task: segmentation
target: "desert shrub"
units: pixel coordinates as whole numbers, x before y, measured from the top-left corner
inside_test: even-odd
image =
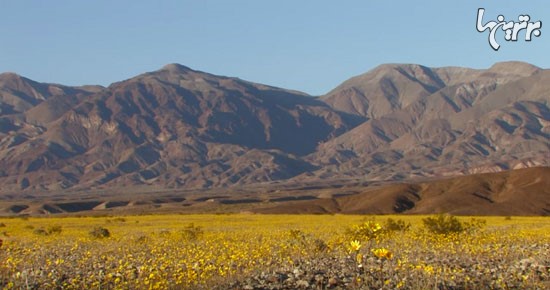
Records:
[[[110,237],[110,233],[108,229],[98,226],[96,226],[89,232],[90,236],[94,238],[106,238]]]
[[[315,253],[322,253],[328,251],[329,249],[328,245],[324,240],[320,239],[315,239],[313,243],[313,249]]]
[[[471,218],[470,221],[465,222],[464,221],[463,226],[466,231],[473,232],[480,230],[486,226],[486,220],[479,219],[475,218]]]
[[[511,216],[507,216],[506,215],[505,220],[512,220],[512,217]]]
[[[411,225],[411,224],[406,222],[403,220],[395,220],[391,218],[388,218],[385,223],[383,229],[388,232],[401,231],[406,231],[410,229]]]
[[[6,224],[2,223],[0,223],[0,227],[6,227]]]
[[[455,216],[449,215],[441,214],[439,215],[425,218],[422,220],[425,228],[430,232],[436,234],[444,234],[459,233],[464,230],[463,224]]]
[[[45,229],[44,228],[40,228],[34,229],[33,233],[38,235],[42,235],[47,236],[61,233],[62,231],[62,227],[59,225],[52,225]]]
[[[47,231],[46,230],[42,228],[37,228],[39,229],[36,229],[32,232],[37,235],[42,235],[46,236],[47,235]]]
[[[360,224],[351,226],[351,227],[346,229],[346,234],[350,240],[368,241],[377,238],[382,232],[382,226],[378,223],[373,220],[367,220]]]
[[[184,239],[189,240],[191,241],[196,240],[202,237],[204,233],[202,227],[198,226],[196,226],[192,223],[191,223],[185,227],[182,232]]]
[[[469,222],[462,222],[457,218],[451,215],[440,214],[436,216],[424,218],[423,221],[424,226],[429,232],[437,234],[442,234],[444,235],[454,233],[471,232],[476,231],[482,228],[487,222],[484,220],[472,218]]]
[[[58,234],[62,232],[62,226],[58,225],[52,225],[54,226],[49,226],[47,229],[47,231],[49,235],[54,234]]]
[[[320,253],[325,252],[329,249],[327,244],[324,240],[317,238],[310,234],[305,233],[298,229],[291,229],[289,232],[290,240],[288,241],[292,244],[297,245],[302,248],[306,249],[309,251],[316,253]]]

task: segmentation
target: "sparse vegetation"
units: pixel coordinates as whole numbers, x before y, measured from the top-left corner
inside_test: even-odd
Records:
[[[382,234],[382,229],[381,225],[373,220],[366,220],[359,224],[354,225],[350,227],[346,230],[346,234],[351,240],[368,241],[373,239]]]
[[[293,229],[289,231],[289,236],[290,238],[288,242],[290,247],[291,246],[299,247],[309,252],[314,253],[321,253],[327,250],[328,246],[325,241],[310,234],[306,234],[301,230],[297,229]]]
[[[51,225],[53,226],[49,226],[46,228],[40,228],[34,229],[33,233],[39,235],[43,235],[45,236],[59,234],[62,232],[62,227],[59,225]]]
[[[398,219],[388,218],[385,223],[384,226],[384,230],[388,232],[405,231],[409,230],[411,226],[411,222],[405,222],[404,220]]]
[[[90,236],[94,238],[107,238],[111,235],[109,230],[100,226],[96,226],[89,232]]]
[[[472,218],[470,221],[465,222],[461,222],[457,217],[451,215],[443,214],[439,215],[425,218],[422,220],[425,228],[430,232],[436,234],[446,235],[456,233],[461,233],[467,231],[475,231],[481,229],[486,223],[484,220]]]
[[[194,241],[202,237],[204,234],[202,227],[198,226],[196,226],[192,223],[190,223],[184,228],[182,232],[184,239],[191,241]]]
[[[160,216],[127,216],[125,223],[110,223],[108,230],[102,227],[110,217],[80,218],[29,218],[29,221],[10,220],[10,235],[4,238],[0,251],[0,288],[13,289],[39,288],[62,289],[326,289],[545,289],[550,281],[549,265],[550,255],[550,218],[535,218],[515,217],[510,222],[501,217],[489,217],[484,220],[456,217],[393,216],[381,223],[371,217],[350,216],[232,215],[164,215]],[[62,234],[36,235],[23,226],[30,224],[47,232],[50,225],[63,224]],[[428,231],[424,220],[442,222],[438,227],[454,229],[459,221],[462,231],[449,231],[445,234]],[[482,231],[471,229],[483,227]]]
[[[107,218],[106,223],[125,223],[126,221],[127,220],[123,217],[116,217],[112,219],[108,219]]]

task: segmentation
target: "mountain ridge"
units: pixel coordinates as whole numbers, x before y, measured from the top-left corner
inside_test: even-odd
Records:
[[[70,87],[36,82],[11,73],[0,75],[0,193],[19,194],[30,192],[107,189],[138,185],[172,188],[218,188],[268,182],[295,182],[347,178],[375,180],[403,180],[549,165],[550,115],[548,89],[549,71],[526,63],[506,62],[494,64],[490,69],[473,69],[454,67],[432,68],[414,64],[386,64],[344,82],[323,96],[312,97],[304,93],[194,70],[181,64],[167,64],[158,70],[141,74],[105,87],[95,86]]]

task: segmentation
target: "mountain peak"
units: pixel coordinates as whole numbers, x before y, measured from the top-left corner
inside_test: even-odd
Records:
[[[7,72],[3,73],[0,73],[0,83],[4,86],[18,86],[22,84],[28,83],[37,84],[36,82],[26,78],[18,74],[11,72]]]
[[[3,72],[5,73],[0,73],[0,79],[22,79],[23,77],[15,73],[11,72]]]
[[[387,64],[382,64],[377,66],[375,69],[386,69],[405,68],[412,68],[425,67],[419,64],[409,63],[385,63]]]
[[[525,62],[517,61],[508,61],[506,62],[499,62],[490,67],[489,71],[493,71],[503,73],[508,73],[518,75],[527,76],[531,75],[536,72],[541,70],[541,68]]]
[[[193,70],[190,68],[180,64],[176,63],[171,63],[166,65],[161,68],[161,71],[167,71],[173,73],[183,73],[188,72]]]

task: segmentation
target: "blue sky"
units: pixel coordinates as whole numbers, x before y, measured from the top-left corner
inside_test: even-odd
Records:
[[[41,82],[52,82],[70,85],[97,84],[105,85],[134,76],[143,72],[156,70],[168,63],[180,63],[194,69],[302,91],[315,95],[323,94],[350,77],[363,73],[383,63],[417,63],[429,66],[461,66],[485,68],[499,61],[515,60],[526,61],[545,68],[550,67],[550,6],[547,1],[354,1],[285,1],[229,0],[211,1],[35,1],[14,0],[0,2],[0,72],[11,71]],[[497,53],[488,46],[488,32],[480,33],[475,30],[477,8],[486,8],[486,21],[495,20],[500,13],[508,20],[517,20],[520,14],[529,14],[532,21],[542,20],[542,35],[531,42],[505,42],[502,30],[497,37],[502,46]]]

